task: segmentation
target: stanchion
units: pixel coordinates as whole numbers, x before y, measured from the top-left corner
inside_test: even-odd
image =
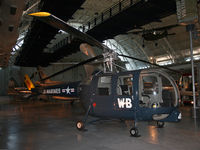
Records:
[[[192,31],[194,31],[195,24],[194,26],[194,24],[190,24],[186,26],[186,30],[189,32],[190,40],[190,51],[191,61],[192,75],[192,80],[193,94],[193,117],[196,118],[197,118],[197,115],[196,108],[197,110],[196,106],[196,102],[195,87],[195,82],[194,67],[193,53],[193,49],[192,36]]]

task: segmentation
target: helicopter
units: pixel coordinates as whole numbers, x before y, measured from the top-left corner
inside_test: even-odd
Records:
[[[82,104],[86,111],[86,113],[83,120],[77,121],[76,125],[77,129],[83,131],[85,128],[89,114],[90,115],[95,117],[113,119],[134,120],[133,126],[130,130],[130,135],[136,137],[140,136],[137,126],[137,121],[156,121],[158,127],[163,127],[165,122],[179,122],[181,119],[181,114],[178,109],[178,104],[180,96],[178,88],[175,82],[168,74],[161,70],[153,69],[118,72],[114,66],[114,62],[120,55],[113,51],[92,37],[68,25],[66,22],[47,12],[35,12],[37,13],[28,14],[54,27],[65,31],[77,38],[81,39],[88,45],[94,46],[103,49],[103,54],[95,56],[91,51],[84,51],[90,58],[77,64],[64,69],[49,76],[43,79],[44,80],[48,79],[64,72],[70,70],[79,66],[83,66],[89,70],[87,71],[88,77],[83,81],[71,82],[67,83],[61,87],[59,86],[50,86],[42,89],[39,93],[48,94],[60,94],[69,97],[79,97]],[[95,71],[91,64],[89,68],[87,65],[103,58],[103,71]],[[139,60],[139,59],[129,56],[121,55],[121,56]],[[35,88],[31,89],[34,91]]]
[[[143,48],[144,46],[144,40],[149,41],[156,41],[163,38],[173,35],[175,35],[175,33],[168,33],[168,30],[175,27],[180,26],[177,24],[172,24],[174,25],[170,25],[156,28],[148,29],[144,29],[137,31],[129,31],[128,34],[137,34],[142,33],[142,35],[141,35],[143,39]],[[156,46],[159,44],[155,43],[155,47]]]

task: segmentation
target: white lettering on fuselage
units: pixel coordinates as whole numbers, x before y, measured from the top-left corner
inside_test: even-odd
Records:
[[[130,98],[118,98],[117,101],[118,99],[118,104],[119,108],[132,108],[132,99]]]
[[[43,90],[43,94],[60,94],[61,92],[60,88],[56,88],[54,89],[45,89]]]
[[[62,93],[71,94],[75,92],[75,89],[74,88],[70,88],[69,86],[65,89],[58,88],[50,89],[44,89],[42,93],[45,94],[61,94]]]

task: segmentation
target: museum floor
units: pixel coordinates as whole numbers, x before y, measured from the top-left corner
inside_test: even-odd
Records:
[[[77,120],[81,119],[83,116],[83,111],[78,103],[75,103],[73,107],[68,102],[51,102],[31,101],[27,102],[10,100],[9,97],[0,97],[0,150],[74,150],[123,150],[121,149],[127,150],[131,149],[138,150],[200,150],[200,119],[193,119],[191,116],[191,107],[181,107],[183,118],[180,123],[166,123],[164,128],[157,128],[154,122],[139,122],[138,125],[141,137],[135,138],[129,135],[130,122],[126,123],[117,120],[109,121],[102,121],[91,124],[86,127],[88,131],[78,131],[75,126]]]

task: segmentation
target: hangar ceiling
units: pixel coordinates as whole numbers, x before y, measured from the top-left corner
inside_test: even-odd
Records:
[[[101,41],[108,39],[114,39],[129,55],[153,62],[168,64],[173,63],[178,64],[186,62],[187,57],[189,57],[189,36],[185,29],[185,26],[178,26],[167,31],[170,33],[176,33],[175,35],[171,35],[156,41],[143,41],[141,34],[136,35],[134,34],[127,34],[128,31],[136,30],[139,28],[151,29],[168,25],[177,24],[176,9],[175,1],[173,0],[164,1],[154,0],[133,0],[134,5],[124,10],[99,24],[86,32]],[[31,22],[32,18],[24,14],[22,21],[20,30],[22,41],[24,33],[24,45],[19,44],[20,49],[13,53],[10,63],[21,66],[29,66],[31,67],[40,65],[42,66],[46,66],[59,61],[60,63],[73,62],[78,60],[76,59],[72,59],[71,55],[78,52],[79,48],[78,43],[84,42],[76,39],[69,44],[60,45],[55,48],[55,44],[61,41],[68,36],[68,35],[57,30],[47,25],[35,20]],[[115,8],[119,0],[101,0],[97,1],[89,0],[84,0],[80,1],[72,0],[67,1],[61,0],[59,3],[45,0],[41,0],[41,3],[37,4],[38,0],[30,0],[25,3],[29,6],[24,12],[34,12],[37,10],[48,11],[60,17],[72,25],[80,29],[84,29],[80,27],[87,27],[88,22],[94,22],[94,18],[99,18],[103,12],[107,11],[111,8]],[[198,36],[194,36],[194,46],[195,56],[200,54],[199,46],[200,47]],[[124,7],[132,0],[123,0],[122,7]],[[141,66],[140,62],[135,62],[136,66],[137,67]]]

